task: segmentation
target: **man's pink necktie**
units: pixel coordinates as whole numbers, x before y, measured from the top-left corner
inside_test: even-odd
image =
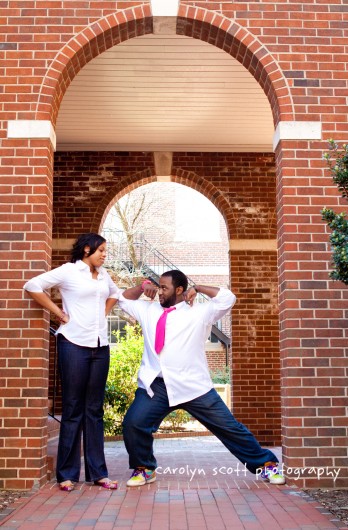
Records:
[[[156,329],[155,346],[155,350],[158,355],[162,350],[164,346],[165,338],[165,331],[166,321],[168,313],[176,309],[176,307],[168,307],[170,308],[165,308],[157,323]]]

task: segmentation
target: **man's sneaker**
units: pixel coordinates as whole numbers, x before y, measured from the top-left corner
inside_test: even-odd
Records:
[[[262,479],[266,479],[267,480],[272,484],[281,485],[285,484],[285,479],[281,472],[279,470],[278,465],[280,464],[273,462],[267,462],[262,469],[261,473],[260,475]]]
[[[127,486],[140,486],[145,485],[145,484],[154,482],[156,479],[156,471],[154,470],[144,469],[140,469],[136,468],[133,472],[130,478],[127,482]]]

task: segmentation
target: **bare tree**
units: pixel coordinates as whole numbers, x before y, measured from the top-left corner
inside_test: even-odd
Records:
[[[155,234],[157,240],[163,242],[168,231],[173,228],[161,223],[158,227],[158,216],[154,214],[158,208],[159,201],[158,194],[154,193],[152,188],[146,186],[129,194],[116,203],[111,210],[102,233],[108,242],[108,254],[107,267],[114,272],[123,286],[133,285],[142,277],[146,276],[147,264],[153,263],[153,254],[156,250],[153,245],[147,239],[148,233],[153,243]],[[164,204],[161,196],[161,208],[168,208],[170,204]]]
[[[120,202],[116,203],[113,208],[121,224],[126,239],[129,256],[135,269],[138,267],[138,259],[135,245],[137,236],[139,236],[139,228],[143,233],[144,227],[144,218],[150,207],[150,201],[146,199],[146,195],[144,192],[140,197],[138,201],[132,199],[131,194],[128,194],[126,198],[126,203],[122,206]]]

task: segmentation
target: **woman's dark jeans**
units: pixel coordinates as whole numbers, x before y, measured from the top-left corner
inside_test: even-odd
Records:
[[[249,471],[253,473],[265,463],[269,461],[277,462],[278,460],[274,453],[268,449],[262,448],[253,435],[243,424],[239,423],[214,389],[197,398],[173,407],[169,406],[167,391],[163,379],[157,377],[151,385],[154,395],[152,399],[143,388],[137,388],[135,398],[126,415],[123,424],[124,441],[129,455],[129,464],[131,469],[143,466],[148,469],[156,469],[157,463],[153,451],[153,433],[156,432],[165,416],[175,409],[183,409],[199,421],[225,445],[229,451],[243,463]]]
[[[85,478],[87,482],[101,479],[108,476],[104,453],[103,410],[104,395],[110,360],[109,346],[92,348],[79,346],[69,341],[60,333],[57,339],[59,366],[62,388],[62,419],[59,439],[56,476],[59,483],[68,480],[75,482],[79,480],[81,464],[81,435],[83,431],[83,438],[85,473]]]

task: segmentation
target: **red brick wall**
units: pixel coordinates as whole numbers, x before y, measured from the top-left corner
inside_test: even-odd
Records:
[[[276,253],[263,251],[239,251],[233,253],[231,261],[231,274],[235,292],[238,299],[233,315],[232,327],[233,331],[232,356],[233,390],[233,409],[237,416],[243,420],[257,436],[267,444],[278,444],[281,435],[279,418],[281,413],[280,406],[279,320],[278,315],[277,270],[277,260]]]
[[[69,154],[56,152],[54,164],[54,194],[53,199],[55,220],[53,228],[53,238],[74,238],[82,232],[98,232],[105,212],[110,202],[117,195],[121,196],[135,188],[140,183],[145,184],[155,180],[152,153],[144,153],[74,152]]]
[[[1,159],[1,223],[2,229],[0,246],[2,251],[1,270],[2,282],[0,332],[0,455],[0,488],[6,487],[30,489],[34,480],[41,480],[45,472],[46,461],[45,454],[47,439],[47,389],[48,367],[48,315],[30,303],[27,297],[23,297],[23,284],[36,273],[50,266],[52,203],[51,191],[52,173],[52,148],[48,140],[5,140]]]
[[[282,172],[278,180],[279,246],[281,258],[279,265],[280,339],[283,397],[283,450],[289,464],[294,467],[308,468],[315,466],[341,469],[335,486],[347,486],[346,454],[347,448],[347,420],[345,410],[347,403],[346,391],[347,385],[347,307],[348,289],[339,282],[329,281],[328,276],[331,267],[327,233],[320,214],[322,206],[334,207],[338,211],[346,207],[332,187],[322,162],[322,144],[296,141],[288,141],[278,150],[277,155]],[[320,480],[321,487],[333,485],[328,476]],[[318,484],[315,479],[308,478],[305,483],[310,486]],[[291,159],[296,156],[296,165]]]
[[[321,157],[328,137],[346,141],[348,130],[346,99],[347,87],[346,64],[346,16],[348,7],[340,0],[306,2],[240,2],[181,2],[177,33],[204,40],[235,56],[260,83],[268,97],[276,126],[280,120],[321,121],[324,141],[280,141],[276,150],[280,309],[280,343],[282,364],[284,457],[288,465],[306,467],[312,465],[341,467],[337,485],[347,485],[347,426],[345,410],[347,399],[343,389],[347,386],[346,313],[347,289],[340,284],[327,281],[330,262],[326,231],[319,214],[321,206],[344,207],[332,185]],[[30,487],[35,479],[43,482],[45,474],[44,462],[47,364],[47,324],[39,310],[22,295],[21,286],[26,278],[50,266],[52,167],[52,149],[45,140],[7,140],[7,121],[20,119],[56,119],[59,104],[71,80],[90,59],[116,43],[153,31],[150,7],[144,2],[49,0],[0,0],[1,17],[0,76],[1,206],[3,258],[1,264],[2,277],[1,388],[0,404],[1,412],[2,486]],[[226,176],[224,192],[210,196],[223,213],[230,229],[230,237],[251,237],[252,229],[245,216],[241,230],[229,203],[233,194],[227,194],[228,180]],[[206,194],[216,186],[193,177],[192,185],[206,187]],[[95,213],[97,219],[105,209],[110,195]],[[321,480],[321,486],[332,485],[332,480]],[[316,482],[309,478],[302,482],[309,486]],[[192,180],[177,173],[174,179]],[[133,182],[124,182],[123,189],[129,189]],[[140,177],[148,182],[149,174]],[[259,233],[267,233],[263,225]]]
[[[173,173],[175,182],[182,183],[199,190],[209,198],[222,213],[225,218],[229,233],[230,239],[268,239],[276,237],[275,192],[275,174],[274,155],[270,153],[173,153]],[[205,183],[201,179],[206,179]]]

